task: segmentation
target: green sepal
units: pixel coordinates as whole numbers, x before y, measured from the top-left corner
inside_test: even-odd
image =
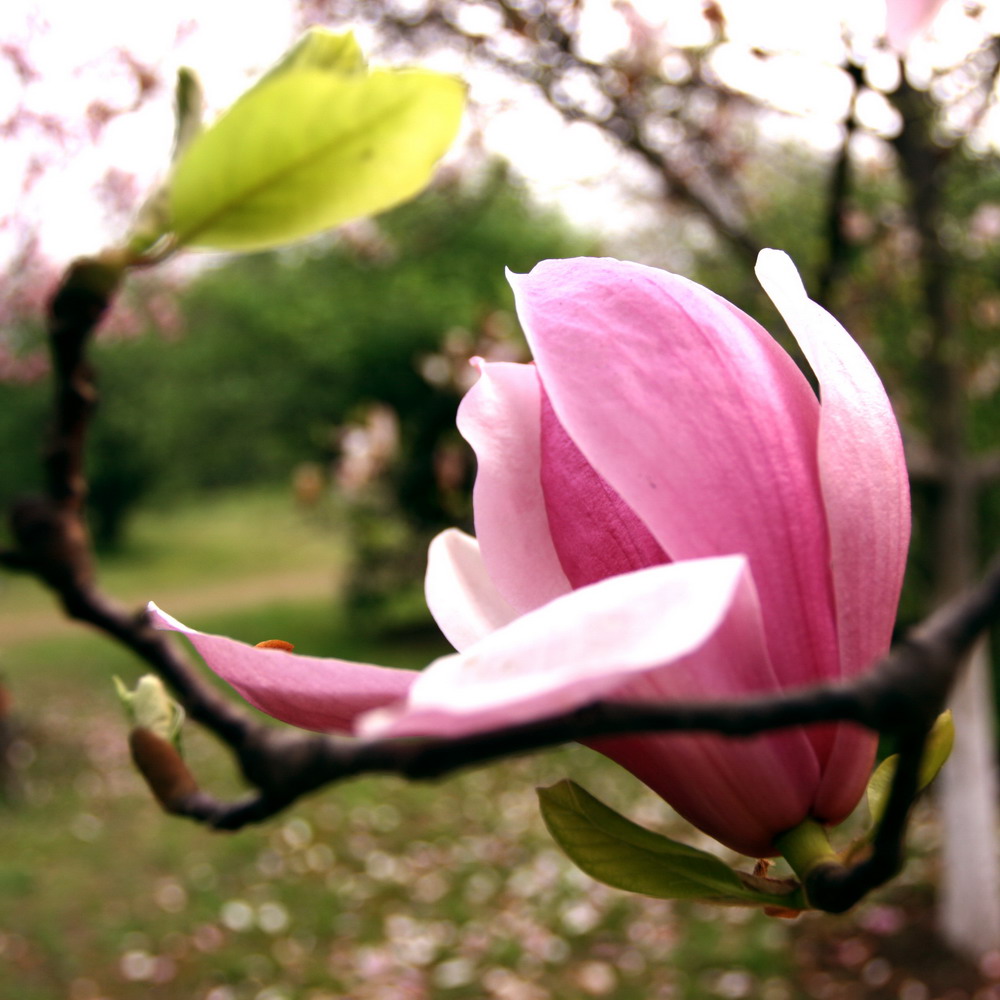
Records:
[[[175,245],[222,250],[255,250],[293,242],[353,219],[384,210],[415,195],[428,183],[435,164],[456,136],[465,102],[465,85],[454,77],[417,69],[386,69],[367,72],[354,37],[312,33],[300,42],[280,64],[241,97],[218,121],[194,138],[175,164],[169,187],[170,227]]]
[[[118,676],[113,678],[116,691],[132,727],[145,729],[170,742],[180,750],[180,735],[185,717],[184,710],[167,692],[161,680],[151,673],[141,677],[134,691],[129,691]]]
[[[717,857],[641,827],[616,812],[570,780],[564,780],[550,787],[538,789],[542,816],[554,840],[574,863],[591,877],[610,886],[658,898],[701,901],[725,905],[776,907],[791,910],[803,909],[807,905],[800,886],[792,880],[778,880],[752,875],[732,869]]]
[[[939,716],[927,737],[918,777],[918,791],[924,790],[937,775],[951,753],[954,741],[954,724],[950,709]],[[873,773],[868,784],[866,794],[867,803],[872,822],[868,837],[872,836],[881,822],[886,807],[898,764],[898,755],[892,755],[884,760]]]
[[[813,869],[826,864],[840,864],[840,859],[830,843],[828,832],[825,826],[812,818],[806,818],[795,827],[774,838],[774,844],[798,877],[806,884]]]

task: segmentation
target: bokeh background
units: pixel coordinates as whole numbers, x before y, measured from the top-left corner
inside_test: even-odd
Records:
[[[0,251],[0,502],[36,488],[48,397],[41,311],[54,280],[73,254],[97,250],[119,234],[170,150],[170,81],[177,64],[194,63],[220,109],[308,23],[354,27],[378,60],[420,62],[464,75],[473,101],[462,138],[427,193],[406,206],[282,252],[233,258],[202,255],[132,281],[94,351],[103,397],[91,444],[90,520],[109,592],[138,606],[150,598],[197,627],[254,641],[282,636],[302,651],[418,668],[446,649],[422,603],[426,541],[445,525],[471,526],[472,457],[454,429],[455,407],[474,376],[468,358],[527,359],[502,270],[524,271],[546,257],[605,252],[678,270],[724,294],[783,336],[751,273],[757,248],[772,245],[792,252],[812,290],[857,336],[885,379],[905,432],[914,486],[915,539],[900,615],[905,626],[974,574],[999,541],[1000,185],[996,104],[1000,22],[995,6],[950,0],[902,60],[885,45],[880,4],[835,5],[443,0],[274,0],[248,11],[224,3],[143,8],[105,3],[6,3],[0,13]],[[905,874],[850,914],[786,920],[632,896],[592,883],[558,853],[539,822],[533,788],[570,776],[637,820],[708,847],[630,776],[581,747],[562,749],[423,786],[373,778],[326,790],[260,827],[225,836],[161,815],[131,766],[110,676],[134,680],[140,668],[101,637],[61,621],[49,596],[29,580],[0,578],[0,994],[21,1000],[256,1000],[682,998],[989,1000],[1000,997],[1000,940],[965,944],[942,935],[942,887],[955,865],[936,804],[920,805]],[[220,748],[188,726],[187,758],[206,786],[235,795],[240,789]],[[964,909],[994,892],[995,849]],[[986,669],[973,698],[988,723],[997,714]],[[991,743],[979,787],[993,800]]]

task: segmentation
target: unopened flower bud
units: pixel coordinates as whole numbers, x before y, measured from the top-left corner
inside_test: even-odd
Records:
[[[178,812],[183,802],[198,791],[197,783],[173,743],[149,729],[138,727],[130,732],[129,741],[132,758],[159,803],[167,812]]]
[[[169,696],[161,680],[154,675],[146,674],[140,679],[134,691],[130,692],[119,678],[114,679],[117,692],[132,725],[149,731],[177,746],[184,719],[184,712],[181,706]]]

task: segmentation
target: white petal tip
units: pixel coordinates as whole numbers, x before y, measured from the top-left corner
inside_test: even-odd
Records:
[[[149,621],[155,628],[162,630],[171,630],[188,633],[193,631],[171,616],[158,607],[154,602],[150,601],[146,607],[146,614]]]
[[[794,280],[801,284],[801,278],[797,269],[791,258],[785,251],[769,248],[765,248],[759,252],[755,267],[755,273],[762,284],[767,280]]]

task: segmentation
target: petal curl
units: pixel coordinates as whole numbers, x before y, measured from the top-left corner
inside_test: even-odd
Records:
[[[540,478],[540,389],[534,365],[479,362],[481,378],[465,396],[458,410],[458,429],[476,452],[478,467],[474,490],[475,527],[485,567],[505,600],[519,613],[531,610],[570,590],[570,585],[562,569],[551,538]]]
[[[803,375],[766,330],[726,301],[686,279],[655,269],[615,260],[584,259],[545,261],[527,275],[509,275],[521,320],[538,365],[540,377],[561,424],[589,462],[647,526],[665,552],[678,561],[739,552],[748,555],[761,602],[768,648],[777,674],[785,686],[823,680],[839,673],[828,564],[829,551],[816,457],[818,402]]]
[[[427,604],[441,631],[457,650],[461,650],[513,620],[518,614],[503,598],[487,573],[476,539],[457,529],[447,529],[434,538],[429,547],[425,589]]]
[[[365,731],[396,735],[426,734],[457,735],[499,726],[509,726],[564,712],[621,687],[631,676],[675,662],[703,647],[724,621],[748,572],[744,558],[738,556],[663,565],[615,577],[571,592],[520,617],[459,654],[442,657],[423,670],[394,719],[363,720]]]
[[[188,638],[209,667],[253,706],[282,721],[302,728],[320,731],[350,731],[358,715],[403,699],[418,675],[412,671],[295,654],[272,649],[254,647],[227,637],[200,632],[184,625],[151,603],[146,610],[150,621],[156,628],[180,632]]]
[[[666,799],[682,815],[699,828],[739,852],[756,857],[773,856],[775,835],[796,825],[809,814],[820,775],[819,762],[808,733],[799,727],[739,740],[704,734],[649,734],[591,741],[589,745],[620,763]],[[725,621],[698,653],[679,661],[668,669],[655,670],[629,680],[614,697],[642,702],[689,701],[731,699],[780,689],[769,662],[756,595],[748,576],[742,582]]]
[[[835,318],[808,297],[792,260],[779,250],[763,250],[758,258],[757,273],[761,284],[783,316],[819,381],[821,401],[818,447],[820,478],[828,525],[842,673],[849,677],[870,666],[888,650],[904,572],[910,532],[910,511],[908,478],[899,428],[881,380],[859,346]],[[819,789],[817,815],[832,819],[842,817],[857,800],[869,772],[874,752],[874,739],[849,726],[841,726],[828,767],[830,778]]]

